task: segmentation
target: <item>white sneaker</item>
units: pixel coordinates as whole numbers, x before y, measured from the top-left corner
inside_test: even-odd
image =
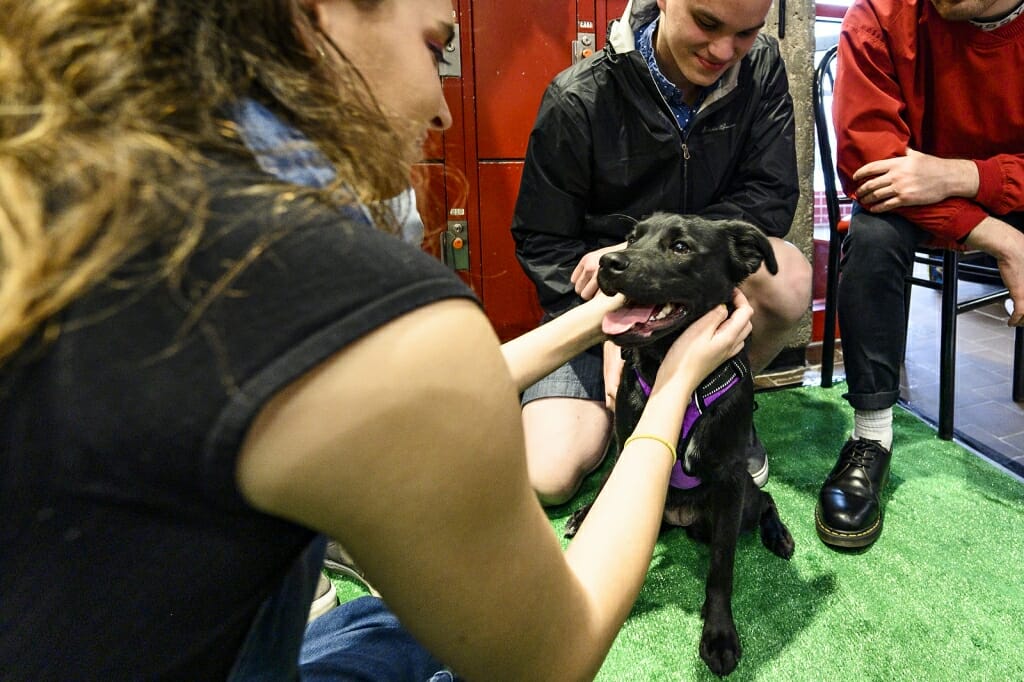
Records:
[[[330,580],[321,572],[312,604],[308,616],[307,623],[336,607],[339,603],[336,591]]]
[[[766,450],[757,435],[756,430],[752,425],[751,434],[745,452],[748,470],[752,477],[755,484],[758,488],[763,488],[767,482],[769,475],[769,470]]]
[[[371,595],[380,597],[380,593],[370,584],[352,558],[337,541],[329,540],[327,545],[324,568],[330,572],[340,574],[357,582],[367,589]]]

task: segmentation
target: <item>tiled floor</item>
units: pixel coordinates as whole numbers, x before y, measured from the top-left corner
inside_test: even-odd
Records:
[[[958,324],[954,432],[959,439],[1020,475],[1024,475],[1024,403],[1014,403],[1011,396],[1014,334],[1006,325],[1007,316],[1001,301],[959,316]],[[939,314],[939,292],[916,287],[913,291],[904,375],[901,384],[901,399],[907,407],[933,423],[938,416]],[[983,285],[962,282],[961,294],[969,294],[979,290]]]
[[[959,315],[958,325],[956,390],[954,420],[955,440],[1020,477],[1024,476],[1024,403],[1013,403],[1011,396],[1013,330],[1005,326],[1007,316],[1001,302]],[[904,370],[901,386],[901,404],[933,425],[938,416],[939,316],[939,292],[915,286],[912,293],[911,316]],[[813,345],[808,351],[808,366],[802,369],[759,376],[757,385],[761,388],[798,384],[818,384],[820,380],[820,349]],[[971,294],[985,285],[961,283],[961,295]],[[835,378],[840,381],[843,377],[841,351],[837,355]]]

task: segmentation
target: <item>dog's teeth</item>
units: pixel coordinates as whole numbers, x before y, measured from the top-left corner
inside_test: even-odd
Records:
[[[668,303],[651,319],[655,320],[659,320],[663,319],[673,312],[674,308],[674,304]]]

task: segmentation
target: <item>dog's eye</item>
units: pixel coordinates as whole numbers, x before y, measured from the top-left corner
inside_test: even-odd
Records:
[[[674,253],[681,254],[685,254],[690,253],[690,249],[686,243],[680,240],[676,240],[671,244],[671,248]]]
[[[627,237],[626,242],[627,246],[631,245],[635,243],[637,238],[635,234],[631,234]]]

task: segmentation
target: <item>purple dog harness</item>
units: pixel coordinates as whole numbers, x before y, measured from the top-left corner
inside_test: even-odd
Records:
[[[720,366],[700,384],[693,394],[685,412],[676,452],[684,453],[691,437],[693,428],[709,407],[724,395],[751,372],[746,357],[736,356]],[[670,476],[670,486],[680,489],[691,489],[700,485],[700,479],[689,474],[683,468],[682,461],[677,459]],[[652,389],[640,374],[639,369],[633,368],[644,395],[649,397]]]

